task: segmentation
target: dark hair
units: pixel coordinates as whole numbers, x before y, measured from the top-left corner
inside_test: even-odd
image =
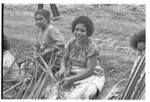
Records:
[[[72,24],[72,32],[74,32],[74,30],[77,24],[84,24],[86,28],[87,32],[87,36],[91,36],[93,34],[94,30],[93,22],[92,21],[89,17],[85,16],[80,16],[76,18],[75,19]]]
[[[44,9],[40,9],[36,11],[34,16],[35,18],[37,14],[43,15],[49,22],[50,18],[50,12],[48,10]]]
[[[2,44],[2,52],[7,51],[5,50],[10,50],[10,45],[6,36],[4,34],[2,40],[3,41]]]
[[[145,42],[145,37],[146,39],[145,34],[145,30],[146,29],[142,30],[139,32],[134,34],[131,39],[130,41],[130,45],[133,49],[137,50],[137,43],[142,42],[146,43]]]

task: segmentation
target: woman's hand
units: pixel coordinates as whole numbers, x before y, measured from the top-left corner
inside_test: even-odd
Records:
[[[73,83],[71,79],[67,78],[66,78],[63,84],[63,89],[67,90],[71,89],[72,86],[73,88]]]
[[[55,78],[62,79],[63,75],[64,77],[65,71],[66,70],[60,69],[61,70],[57,72],[55,76],[57,77]]]
[[[45,46],[41,45],[39,51],[40,52],[44,52],[45,48]]]
[[[33,47],[35,52],[39,52],[40,48],[40,44],[37,42],[33,44]]]

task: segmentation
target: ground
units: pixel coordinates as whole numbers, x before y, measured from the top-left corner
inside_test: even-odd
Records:
[[[53,21],[51,23],[61,30],[64,36],[66,43],[73,35],[71,31],[71,24],[75,17],[82,15],[86,15],[90,17],[93,21],[94,25],[94,33],[93,38],[97,43],[99,47],[100,53],[100,66],[104,68],[106,77],[106,80],[103,91],[99,94],[99,99],[102,99],[117,82],[122,79],[128,79],[131,70],[135,59],[136,55],[135,51],[131,49],[129,45],[129,41],[132,35],[137,32],[145,28],[145,5],[116,5],[118,4],[94,5],[91,4],[87,5],[63,5],[59,4],[58,7],[61,16],[61,20]],[[12,51],[15,57],[19,51],[23,51],[19,60],[20,62],[26,56],[32,56],[32,52],[33,50],[30,44],[31,42],[35,42],[36,40],[37,29],[35,25],[34,17],[34,13],[37,9],[37,5],[31,4],[26,5],[18,4],[6,4],[4,10],[4,17],[3,19],[4,23],[3,27],[4,29],[4,33],[8,38],[11,45]],[[45,5],[45,8],[50,10],[49,5]],[[52,19],[52,13],[51,16]]]

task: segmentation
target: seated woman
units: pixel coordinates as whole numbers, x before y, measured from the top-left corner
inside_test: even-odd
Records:
[[[2,49],[3,57],[3,63],[2,67],[3,69],[3,80],[2,78],[3,84],[3,91],[7,90],[9,88],[15,84],[16,83],[20,81],[21,79],[21,77],[20,76],[24,74],[21,72],[19,72],[19,68],[17,64],[18,63],[14,63],[12,67],[11,66],[14,61],[14,58],[11,52],[10,51],[10,45],[5,35],[3,35]],[[3,98],[14,98],[15,94],[14,91],[15,90],[11,91],[3,96]],[[6,96],[8,97],[5,97]]]
[[[35,45],[35,49],[37,52],[41,52],[41,54],[43,58],[47,64],[50,63],[51,63],[50,61],[52,54],[55,56],[57,55],[55,54],[61,53],[62,53],[62,52],[64,48],[64,39],[63,35],[58,28],[57,28],[51,24],[50,17],[50,12],[48,10],[44,9],[40,9],[36,11],[34,17],[36,24],[36,25],[38,28],[37,41]],[[53,68],[54,73],[59,69],[57,68]],[[58,55],[61,57],[61,54]],[[53,62],[54,59],[56,58],[52,59]],[[40,62],[40,60],[38,59],[39,61],[37,62]],[[55,61],[58,62],[59,64],[59,61]]]
[[[63,89],[67,91],[69,90],[69,92],[66,92],[65,96],[63,96],[67,99],[92,99],[98,96],[98,93],[100,93],[104,85],[105,80],[104,71],[101,67],[97,66],[96,67],[97,62],[97,58],[99,54],[98,49],[96,45],[92,39],[90,38],[92,35],[94,30],[93,23],[89,17],[85,16],[80,16],[76,18],[75,19],[72,24],[72,31],[75,37],[69,41],[69,42],[66,46],[66,53],[63,59],[61,64],[61,68],[57,74],[56,72],[56,76],[59,78],[63,78],[61,77],[65,76],[63,84]]]
[[[10,51],[10,45],[5,35],[3,37],[3,41],[2,46],[3,44],[2,48],[3,56],[3,77],[5,78],[5,82],[7,80],[18,80],[19,76],[19,68],[15,62],[14,65],[10,68],[12,69],[9,69],[14,60],[14,58]],[[4,77],[7,76],[7,79]],[[6,71],[10,70],[9,71],[9,72]]]

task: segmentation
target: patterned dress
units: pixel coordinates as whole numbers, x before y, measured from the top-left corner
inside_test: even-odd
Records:
[[[66,46],[65,46],[67,50],[66,57],[70,58],[69,59],[70,70],[70,74],[73,75],[77,74],[85,70],[86,70],[87,66],[87,59],[92,56],[98,56],[99,54],[98,48],[94,42],[90,37],[87,46],[82,47],[78,46],[75,38],[72,38]],[[90,76],[89,77],[76,82],[73,84],[77,84],[76,85],[71,91],[67,93],[65,97],[68,99],[90,99],[95,97],[96,93],[101,91],[104,85],[105,80],[104,71],[100,66],[96,66],[94,72],[94,74]]]

